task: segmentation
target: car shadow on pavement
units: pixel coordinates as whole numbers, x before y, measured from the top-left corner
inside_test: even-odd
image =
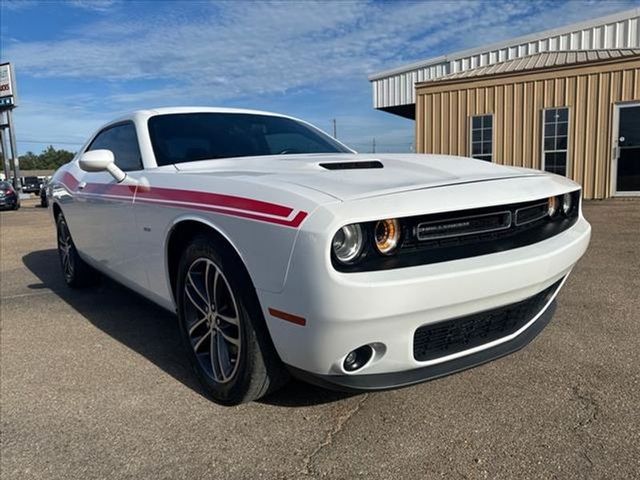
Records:
[[[101,276],[95,287],[79,290],[69,288],[64,282],[60,269],[58,255],[56,249],[49,249],[29,253],[23,257],[23,264],[42,282],[27,286],[35,290],[50,289],[96,327],[124,345],[140,354],[174,378],[201,395],[206,396],[189,365],[180,340],[176,317],[170,313],[106,277]],[[317,405],[337,401],[348,397],[353,394],[325,390],[296,380],[292,380],[281,389],[260,400],[259,402],[275,406],[291,407]]]

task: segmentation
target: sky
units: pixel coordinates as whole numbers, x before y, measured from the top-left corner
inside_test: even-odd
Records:
[[[17,78],[18,106],[14,112],[19,153],[39,152],[50,144],[75,152],[101,124],[132,110],[164,106],[195,105],[248,108],[278,112],[302,118],[331,133],[336,118],[338,139],[359,151],[370,152],[374,137],[378,151],[408,152],[413,148],[414,122],[374,109],[368,75],[397,66],[593,18],[640,6],[640,0],[581,1],[539,0],[520,1],[478,0],[440,1],[303,1],[97,0],[0,0],[0,62],[13,62]]]

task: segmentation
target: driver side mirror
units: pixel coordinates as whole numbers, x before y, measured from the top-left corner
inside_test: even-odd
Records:
[[[86,172],[99,172],[106,171],[113,176],[113,177],[119,184],[126,178],[126,173],[121,170],[115,163],[114,155],[110,150],[104,149],[98,149],[83,153],[79,161],[79,167]]]

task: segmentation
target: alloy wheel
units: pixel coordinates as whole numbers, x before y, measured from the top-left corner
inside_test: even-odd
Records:
[[[241,333],[239,312],[234,295],[222,270],[210,258],[198,258],[188,268],[184,284],[184,314],[189,340],[198,361],[205,373],[217,383],[226,383],[232,380],[238,371],[241,348]]]
[[[72,253],[73,245],[70,233],[64,221],[59,222],[58,235],[58,249],[65,278],[69,281],[73,278],[75,268],[74,267],[74,261]]]

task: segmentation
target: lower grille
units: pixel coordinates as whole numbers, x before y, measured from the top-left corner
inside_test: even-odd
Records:
[[[509,335],[517,331],[539,313],[552,296],[559,286],[562,280],[560,280],[543,291],[529,298],[519,302],[494,309],[470,315],[423,326],[417,329],[414,335],[414,358],[418,361],[426,361],[449,355],[485,344]]]

